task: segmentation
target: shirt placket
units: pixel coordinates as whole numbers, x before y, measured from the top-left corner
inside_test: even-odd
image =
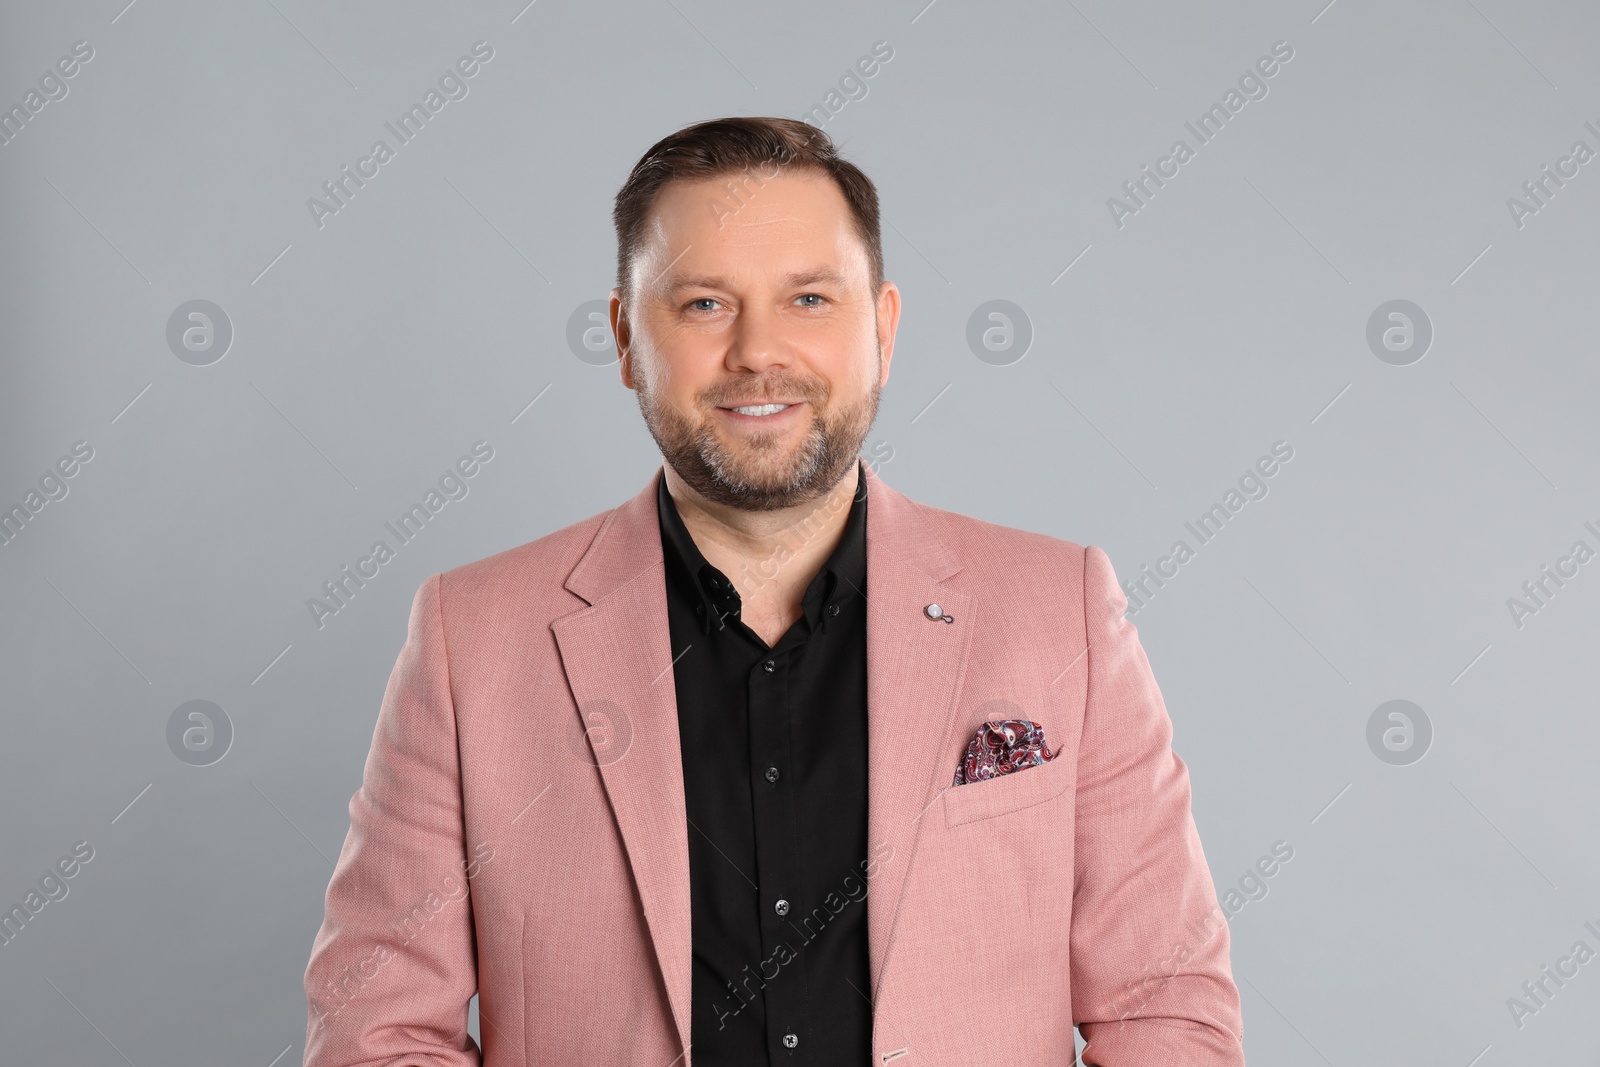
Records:
[[[789,680],[796,649],[781,646],[763,653],[750,671],[748,696],[751,781],[756,831],[756,859],[763,954],[761,974],[766,990],[767,1045],[773,1063],[808,1063],[804,939],[796,936],[794,922],[811,907],[803,887],[793,789],[797,781],[790,740]]]

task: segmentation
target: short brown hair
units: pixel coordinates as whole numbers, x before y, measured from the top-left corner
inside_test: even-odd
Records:
[[[770,179],[784,168],[809,168],[824,173],[838,185],[850,209],[854,227],[868,254],[872,298],[876,298],[884,275],[878,197],[874,184],[857,166],[840,157],[829,135],[803,121],[774,117],[727,117],[693,124],[663,138],[643,154],[616,195],[613,216],[618,242],[617,284],[626,303],[633,298],[630,264],[643,240],[645,228],[661,188],[671,181],[714,178],[764,168],[755,180]]]

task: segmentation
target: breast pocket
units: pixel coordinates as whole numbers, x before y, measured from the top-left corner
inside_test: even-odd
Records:
[[[946,824],[950,827],[1013,813],[1051,800],[1071,787],[1075,780],[1074,768],[1069,758],[1062,756],[1040,764],[981,781],[952,786],[943,792],[943,801]]]

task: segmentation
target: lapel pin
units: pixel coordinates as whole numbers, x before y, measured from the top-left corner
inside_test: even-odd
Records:
[[[944,613],[941,607],[938,603],[931,603],[925,607],[924,611],[926,617],[930,620],[941,620],[951,625],[955,621],[953,616]]]

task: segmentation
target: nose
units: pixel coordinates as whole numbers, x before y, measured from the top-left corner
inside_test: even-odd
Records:
[[[790,360],[782,320],[778,312],[757,302],[753,302],[740,311],[730,332],[725,362],[729,370],[744,370],[759,373],[769,368],[787,366]]]

